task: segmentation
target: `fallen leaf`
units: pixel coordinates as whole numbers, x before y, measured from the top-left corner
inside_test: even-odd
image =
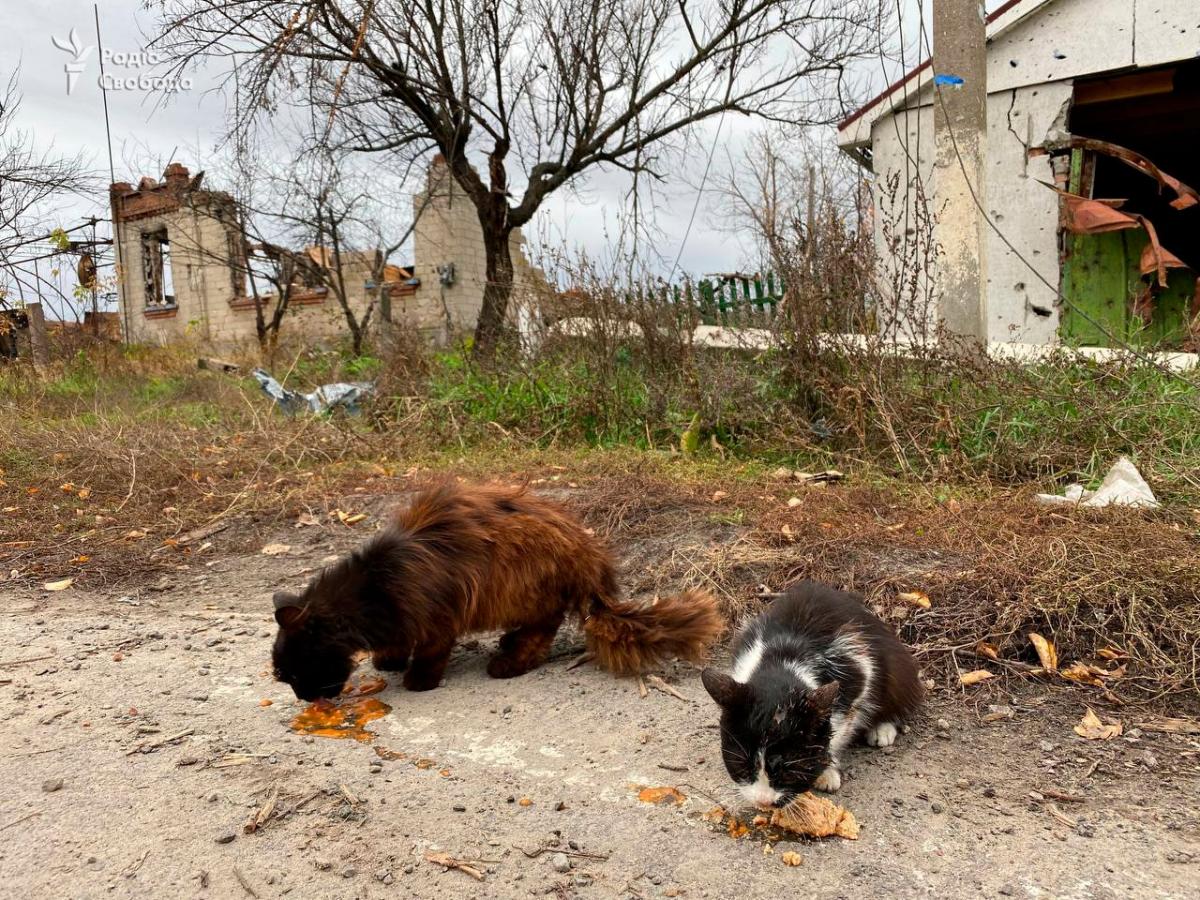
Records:
[[[800,853],[793,851],[787,851],[782,853],[780,858],[784,864],[789,867],[796,867],[802,865],[803,861],[803,857]]]
[[[91,490],[88,488],[83,488],[77,491],[77,497],[82,500],[85,500],[89,498],[91,494]]]
[[[994,673],[988,670],[979,669],[965,673],[960,676],[960,684],[966,686],[974,685],[982,682],[994,677]]]
[[[797,834],[813,837],[837,836],[856,841],[859,835],[859,825],[851,812],[827,799],[807,792],[800,795],[785,808],[773,811],[770,824]]]
[[[1112,661],[1127,659],[1131,657],[1125,652],[1116,648],[1102,648],[1096,651],[1096,655],[1101,658]]]
[[[790,508],[794,508],[798,507],[804,503],[799,497],[791,496],[787,502],[787,506]]]
[[[290,552],[291,546],[280,543],[271,543],[263,546],[260,552],[265,555],[274,556],[284,555]]]
[[[376,755],[382,759],[391,761],[398,760],[402,760],[407,758],[407,754],[394,750],[376,745],[374,748]]]
[[[1041,666],[1051,673],[1056,672],[1058,668],[1058,658],[1054,644],[1036,632],[1032,632],[1027,635],[1036,650]]]
[[[639,801],[653,804],[672,803],[677,806],[682,805],[687,797],[675,787],[644,787],[639,791],[638,796]]]
[[[76,489],[75,484],[68,482],[60,485],[60,490],[64,493],[74,493]]]
[[[1081,720],[1074,728],[1075,733],[1088,740],[1109,740],[1122,734],[1124,726],[1119,722],[1104,724],[1089,706]]]
[[[979,656],[997,661],[999,661],[998,649],[991,643],[984,641],[979,641],[975,648],[975,653]]]
[[[134,529],[126,533],[124,537],[130,540],[138,540],[146,537],[147,535],[146,531],[138,529]]]
[[[419,758],[414,763],[415,767],[422,770],[427,770],[432,768],[437,764],[435,760],[428,758]]]
[[[531,806],[533,802],[530,798],[526,797],[522,797],[518,802],[519,805],[523,807],[527,807]]]
[[[337,508],[336,515],[340,522],[347,526],[352,526],[362,521],[366,518],[366,514],[362,513],[351,514]]]
[[[1079,662],[1075,662],[1069,666],[1058,671],[1058,675],[1064,679],[1079,683],[1097,687],[1103,687],[1103,681],[1095,674],[1091,671],[1089,667]]]
[[[71,559],[70,562],[74,564],[84,564],[90,561],[90,555],[81,554]]]
[[[781,529],[782,535],[790,541],[788,542],[795,542],[796,538],[792,529],[789,524],[784,524]]]
[[[717,490],[712,494],[711,499],[714,502],[718,502],[728,497],[729,496],[728,492],[721,490]]]
[[[54,592],[62,591],[70,588],[73,583],[73,578],[69,577],[57,581],[49,582],[43,584],[43,589],[47,591]]]
[[[931,608],[931,601],[927,594],[921,591],[913,591],[911,592],[902,592],[897,595],[898,599],[902,601],[919,607],[925,609]]]
[[[258,705],[261,707],[269,707],[274,704],[272,700],[268,698],[265,698],[260,700]]]
[[[319,522],[318,518],[310,512],[304,512],[299,515],[295,524],[296,528],[314,526],[318,526]]]

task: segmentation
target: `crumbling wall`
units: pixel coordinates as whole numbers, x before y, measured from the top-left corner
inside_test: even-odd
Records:
[[[414,197],[414,275],[421,283],[412,295],[393,305],[393,318],[398,320],[401,308],[405,320],[416,324],[427,336],[442,337],[455,331],[473,328],[481,311],[486,280],[486,259],[482,230],[475,207],[453,180],[442,158],[437,156],[430,168],[425,190]],[[514,269],[514,293],[508,316],[515,321],[516,310],[529,293],[539,291],[546,284],[542,273],[529,263],[524,252],[525,240],[518,228],[509,237]]]
[[[225,347],[257,340],[255,301],[247,293],[238,256],[241,238],[237,225],[237,208],[232,198],[223,192],[203,190],[184,166],[173,162],[165,171],[162,183],[144,177],[136,189],[128,183],[115,183],[111,189],[119,256],[118,299],[123,336],[128,342],[164,344],[188,338]],[[343,313],[335,298],[318,291],[299,291],[291,297],[280,337],[295,332],[307,338],[337,339],[347,332]],[[147,264],[144,236],[165,230],[170,247],[170,279],[174,288],[174,304],[162,303],[149,292],[145,276]],[[350,305],[361,316],[370,299],[368,286],[372,269],[367,260],[358,255],[344,264]],[[269,319],[275,298],[263,297],[264,313]]]

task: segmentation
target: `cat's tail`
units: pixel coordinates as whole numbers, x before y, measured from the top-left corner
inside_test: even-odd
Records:
[[[651,604],[641,604],[604,597],[597,597],[583,623],[588,649],[600,666],[618,674],[638,674],[675,656],[695,663],[703,660],[709,647],[718,639],[724,626],[715,598],[708,590],[692,589],[671,597],[657,598]]]

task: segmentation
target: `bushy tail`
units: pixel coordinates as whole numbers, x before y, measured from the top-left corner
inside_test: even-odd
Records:
[[[600,666],[618,674],[638,674],[675,656],[698,663],[723,631],[723,622],[714,596],[708,590],[688,590],[672,597],[657,599],[652,605],[642,605],[605,598],[598,598],[584,624],[587,646]]]

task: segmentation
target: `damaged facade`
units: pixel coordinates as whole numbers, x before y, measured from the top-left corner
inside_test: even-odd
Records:
[[[989,341],[1108,346],[1116,338],[1194,347],[1193,321],[1200,310],[1200,198],[1190,186],[1200,185],[1200,24],[1196,0],[1009,0],[988,17],[986,172],[981,200],[992,223],[986,245],[987,329]],[[874,173],[876,243],[885,264],[901,265],[895,235],[923,220],[917,205],[932,203],[938,178],[934,132],[935,75],[952,85],[954,73],[934,73],[927,62],[839,124],[839,145]],[[933,239],[943,247],[956,236],[938,232]]]
[[[235,200],[227,193],[202,187],[203,173],[193,176],[181,163],[168,164],[161,182],[144,177],[136,188],[127,182],[110,186],[119,262],[118,303],[123,336],[129,342],[162,344],[189,338],[224,347],[257,340],[258,309],[269,319],[280,294],[254,272],[263,267],[248,256],[269,263],[288,258],[288,287],[281,337],[334,340],[346,334],[347,323],[340,305],[319,278],[321,268],[341,264],[347,303],[359,320],[373,303],[372,327],[384,319],[418,329],[433,340],[443,340],[455,330],[473,328],[482,305],[485,268],[482,231],[473,206],[452,181],[439,157],[430,168],[425,189],[414,198],[413,266],[393,265],[367,250],[345,251],[337,262],[327,248],[287,248],[246,241]],[[524,289],[541,283],[540,273],[526,262],[520,232],[513,232],[512,245],[516,286],[514,302]]]

